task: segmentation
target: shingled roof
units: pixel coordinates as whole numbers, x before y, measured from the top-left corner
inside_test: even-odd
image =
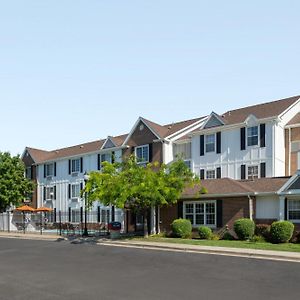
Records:
[[[208,197],[216,195],[221,196],[231,195],[232,196],[245,195],[249,194],[251,195],[259,193],[274,193],[278,191],[291,177],[272,177],[270,178],[260,178],[252,180],[236,180],[229,178],[213,179],[201,180],[201,185],[198,185],[193,188],[186,188],[182,195],[182,198],[193,198],[197,197],[202,198]],[[202,188],[206,188],[207,193],[203,194],[199,194]]]
[[[274,117],[278,116],[298,100],[300,99],[300,96],[295,96],[293,97],[287,98],[270,102],[265,103],[246,107],[225,112],[222,116],[226,123],[227,124],[235,124],[239,123],[244,122],[247,117],[252,113],[256,118],[261,119],[270,117]]]

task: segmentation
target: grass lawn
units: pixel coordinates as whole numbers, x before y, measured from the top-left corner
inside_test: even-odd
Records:
[[[242,241],[216,240],[204,240],[190,239],[170,238],[166,238],[154,236],[151,236],[144,241],[151,242],[160,242],[173,243],[184,244],[210,246],[224,247],[239,248],[257,249],[266,250],[283,251],[296,252],[300,252],[300,244],[287,243],[281,244],[273,244],[266,242],[258,242]]]

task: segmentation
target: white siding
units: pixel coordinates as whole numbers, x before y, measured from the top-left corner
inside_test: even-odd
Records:
[[[279,197],[275,195],[273,196],[257,196],[256,199],[256,218],[259,219],[277,219],[279,214]]]

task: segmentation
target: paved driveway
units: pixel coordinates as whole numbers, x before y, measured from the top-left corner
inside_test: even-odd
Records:
[[[10,239],[0,238],[0,299],[10,300],[19,299],[25,300],[68,299],[76,300],[107,299],[165,299],[202,299],[206,300],[213,299],[294,299],[300,295],[300,264],[211,255],[172,252],[103,246],[87,244],[74,245],[66,241],[57,242]]]

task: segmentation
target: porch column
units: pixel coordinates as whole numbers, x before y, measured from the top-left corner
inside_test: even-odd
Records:
[[[285,196],[279,196],[279,211],[278,220],[284,220],[285,213],[284,209],[285,211]]]
[[[249,205],[249,217],[252,221],[253,219],[253,199],[249,196],[248,195]]]
[[[152,206],[151,209],[151,218],[150,216],[151,223],[150,221],[151,227],[151,234],[155,234],[156,232],[156,211],[154,206]]]

